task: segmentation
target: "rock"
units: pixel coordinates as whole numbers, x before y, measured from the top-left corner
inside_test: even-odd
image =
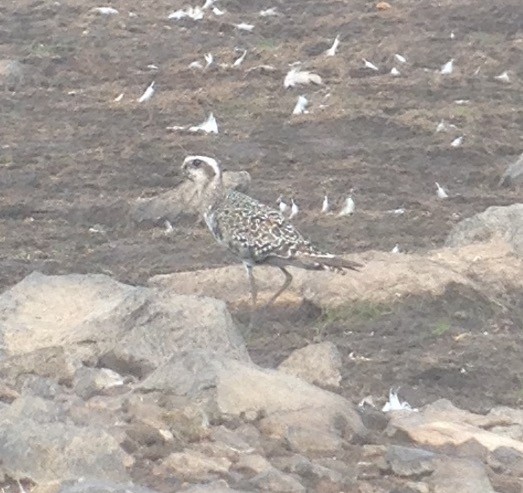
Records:
[[[444,248],[421,254],[397,254],[371,251],[354,259],[366,265],[363,273],[351,273],[345,276],[339,276],[334,273],[317,271],[313,272],[292,268],[293,282],[282,298],[282,303],[297,303],[305,299],[320,307],[340,307],[355,301],[389,302],[405,296],[420,295],[440,295],[451,285],[455,284],[481,292],[487,288],[489,297],[506,290],[523,289],[523,260],[514,256],[512,247],[503,240],[493,239],[489,244],[476,244],[454,249]],[[148,281],[151,286],[169,288],[181,294],[203,294],[225,300],[232,306],[250,304],[248,285],[244,268],[239,265],[191,272],[184,272],[155,276]],[[274,294],[274,268],[261,266],[256,272],[260,303]]]
[[[248,482],[259,491],[266,491],[282,493],[300,493],[306,491],[305,487],[293,476],[283,473],[272,467],[271,469],[263,472],[257,475]]]
[[[200,484],[191,486],[186,489],[178,490],[182,493],[250,493],[250,492],[242,490],[233,489],[229,487],[226,481],[222,480],[218,480],[205,484]]]
[[[28,375],[53,378],[60,384],[71,385],[76,369],[81,365],[66,349],[58,346],[41,348],[24,354],[20,354],[0,360],[0,377],[5,382],[13,386],[20,387]]]
[[[0,336],[3,341],[3,356],[17,355],[55,346],[66,348],[71,354],[76,352],[78,360],[91,362],[94,357],[97,366],[104,366],[120,373],[142,376],[166,361],[175,352],[200,347],[249,361],[243,340],[223,302],[215,300],[190,296],[180,296],[168,291],[125,285],[103,275],[86,275],[46,276],[38,273],[34,273],[0,296]]]
[[[71,481],[62,483],[56,493],[158,493],[156,491],[145,487],[128,483],[122,484],[105,481],[89,480],[84,480],[80,481]],[[36,493],[44,493],[38,491],[32,490]]]
[[[481,428],[479,427],[490,422],[490,418],[460,410],[444,401],[427,407],[419,412],[393,412],[387,430],[389,436],[397,433],[406,434],[416,443],[433,447],[451,446],[465,450],[469,456],[483,457],[487,455],[488,451],[493,451],[499,447],[509,447],[523,453],[523,442],[506,437]]]
[[[105,368],[100,369],[96,368],[81,367],[75,374],[74,391],[81,397],[86,400],[109,389],[123,386],[124,382],[122,376],[112,370]]]
[[[427,480],[431,493],[495,493],[484,467],[479,461],[467,459],[445,458],[445,460],[440,461],[431,477]]]
[[[253,476],[268,470],[273,467],[269,461],[264,457],[260,455],[256,454],[246,454],[240,456],[238,460],[234,465],[234,469],[240,472],[249,476]]]
[[[343,448],[344,441],[339,433],[320,431],[316,429],[308,429],[303,427],[289,426],[285,433],[285,437],[289,445],[291,450],[297,452],[309,455],[311,454],[318,455],[332,455]],[[267,419],[261,426],[267,430]]]
[[[296,474],[302,477],[315,480],[327,480],[338,485],[340,488],[344,480],[344,475],[338,471],[329,468],[312,462],[305,457],[300,455],[292,455],[294,456],[278,457],[272,459],[273,465],[282,471]]]
[[[511,475],[517,477],[523,477],[523,453],[519,452],[507,447],[499,447],[492,452],[491,452],[487,458],[487,463],[497,472]]]
[[[453,247],[462,246],[477,242],[485,242],[490,240],[493,236],[497,235],[512,246],[514,250],[519,256],[523,256],[523,204],[515,204],[508,206],[493,206],[488,208],[483,212],[462,221],[455,226],[446,240],[446,245]]]
[[[434,471],[439,455],[426,450],[402,446],[392,445],[388,447],[385,458],[391,469],[397,475],[406,477],[423,475]]]
[[[278,366],[278,369],[286,373],[299,377],[312,384],[326,387],[339,387],[341,380],[341,371],[342,365],[341,356],[335,345],[331,342],[326,341],[318,344],[312,344],[300,349],[293,351],[289,357]]]
[[[298,378],[278,371],[262,369],[253,364],[238,361],[201,350],[173,355],[170,360],[155,371],[138,386],[139,391],[163,391],[190,398],[206,404],[204,414],[216,414],[215,419],[225,419],[244,416],[249,413],[265,417],[260,423],[260,430],[272,437],[289,440],[297,451],[331,451],[342,446],[344,440],[366,435],[366,430],[352,404],[340,396],[313,386]]]
[[[167,220],[173,223],[182,215],[198,215],[199,194],[193,182],[185,181],[174,189],[155,197],[144,199],[139,199],[132,205],[130,214],[132,219],[138,223],[149,222],[153,224],[163,223],[163,221]],[[224,172],[223,176],[224,184],[227,188],[234,189],[239,191],[246,192],[249,188],[251,179],[249,173],[245,171],[238,172]]]
[[[0,409],[0,478],[7,476],[14,479],[29,479],[35,483],[70,480],[81,477],[115,481],[129,481],[127,470],[134,462],[120,447],[118,442],[106,432],[99,428],[91,427],[80,427],[67,422],[67,414],[63,407],[53,402],[33,397],[21,397],[5,408]]]
[[[9,90],[13,91],[18,88],[18,86],[22,84],[24,79],[25,68],[23,64],[15,60],[5,59],[0,59],[0,87]]]
[[[228,459],[221,457],[209,457],[197,451],[188,449],[182,452],[176,452],[171,454],[167,457],[158,465],[153,468],[153,474],[158,475],[174,475],[187,481],[198,481],[216,479],[216,477],[227,476],[232,463]]]
[[[507,186],[516,185],[520,184],[523,180],[523,152],[516,161],[509,165],[508,167],[501,177],[498,186]]]

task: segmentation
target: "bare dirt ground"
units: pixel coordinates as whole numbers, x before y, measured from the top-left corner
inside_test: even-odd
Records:
[[[121,14],[107,17],[92,13],[95,1],[64,0],[60,2],[19,0],[0,6],[0,57],[23,60],[31,72],[16,92],[3,91],[0,143],[0,287],[7,288],[35,269],[47,273],[90,272],[107,273],[124,282],[143,283],[152,275],[234,262],[217,248],[200,223],[176,223],[174,235],[163,235],[162,224],[137,227],[129,218],[129,206],[136,198],[156,195],[177,185],[182,179],[179,168],[185,154],[209,154],[218,157],[229,170],[249,170],[253,180],[251,195],[272,204],[280,194],[294,197],[302,209],[296,224],[325,248],[341,253],[372,249],[418,251],[442,245],[453,224],[492,205],[510,204],[521,200],[520,192],[495,185],[507,162],[522,151],[523,11],[519,0],[486,0],[479,2],[408,0],[392,2],[392,9],[378,13],[373,2],[292,0],[279,3],[223,0],[218,5],[228,13],[220,18],[209,14],[202,21],[168,21],[167,15],[183,3],[147,0],[137,2],[134,18],[129,16],[129,2],[110,2]],[[523,306],[518,292],[504,302],[509,310],[501,311],[476,294],[450,288],[440,299],[412,298],[392,306],[359,305],[328,314],[309,307],[278,314],[259,331],[248,335],[254,360],[273,367],[293,349],[318,338],[332,340],[344,354],[346,373],[344,393],[354,400],[370,394],[384,396],[391,386],[402,385],[402,394],[416,406],[443,396],[468,409],[485,410],[494,404],[518,405],[523,401],[523,368],[521,360]],[[324,86],[285,90],[282,83],[290,63],[298,61],[324,78]],[[220,128],[219,136],[191,135],[165,130],[168,125],[198,124],[213,110]],[[318,214],[325,191],[338,209],[352,187],[358,213],[345,219]],[[298,95],[305,94],[311,102],[309,115],[290,117]],[[216,61],[207,71],[190,70],[187,65],[211,51]],[[233,62],[235,46],[249,51],[239,69],[220,68],[217,64]],[[338,33],[342,38],[338,56],[329,59],[321,55]],[[148,103],[138,104],[136,100],[154,79],[158,91]],[[435,180],[449,188],[451,199],[441,202],[435,195]],[[446,78],[437,72],[448,59],[455,58],[455,72]],[[258,11],[276,5],[281,16],[261,18]],[[458,128],[436,134],[436,126],[443,119]],[[240,21],[255,24],[253,32],[239,31],[232,25]],[[363,68],[362,57],[372,61],[381,69],[377,72]],[[510,84],[493,78],[509,69]],[[450,142],[463,134],[463,146],[452,149]],[[396,52],[408,57],[405,65],[393,59]],[[388,75],[394,65],[402,72],[399,78]],[[401,216],[386,212],[400,207],[407,211]],[[273,65],[273,72],[254,68],[261,65]],[[112,101],[123,91],[121,102]]]

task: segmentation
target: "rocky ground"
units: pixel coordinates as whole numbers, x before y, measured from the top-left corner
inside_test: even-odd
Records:
[[[522,361],[520,351],[523,326],[521,188],[499,178],[521,152],[523,13],[518,1],[397,1],[384,11],[367,1],[216,2],[225,15],[205,11],[203,20],[167,20],[168,14],[185,5],[166,1],[110,2],[119,14],[101,15],[93,1],[16,1],[0,6],[0,77],[3,123],[0,138],[0,338],[0,486],[5,491],[221,491],[490,492],[521,492],[523,473]],[[301,206],[295,223],[321,246],[366,264],[362,273],[342,277],[296,272],[292,290],[249,331],[247,282],[241,268],[218,248],[193,214],[194,200],[178,169],[185,154],[213,154],[229,171],[230,184],[274,205],[280,194]],[[322,77],[323,84],[285,90],[283,78],[295,61]],[[212,110],[218,122],[219,135],[191,134],[166,127],[201,123]],[[416,410],[383,412],[391,387]],[[261,268],[256,271],[265,298],[280,280],[277,272]],[[336,212],[350,192],[356,204],[356,214],[339,218]],[[299,94],[309,99],[309,114],[291,115]],[[206,70],[187,66],[212,52],[214,61]],[[136,101],[153,80],[157,91],[147,103]],[[334,58],[323,56],[338,33],[342,41]],[[326,192],[335,214],[319,213]],[[449,199],[437,199],[435,181],[447,188]],[[438,72],[453,57],[454,73],[444,76]],[[261,17],[258,11],[276,6],[277,16]],[[233,26],[241,22],[255,25],[249,33]],[[248,51],[241,66],[230,67],[243,51]],[[363,67],[363,57],[378,66],[377,71]],[[397,243],[401,254],[388,253]]]

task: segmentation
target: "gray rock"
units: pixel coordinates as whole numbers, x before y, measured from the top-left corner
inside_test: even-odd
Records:
[[[75,375],[74,389],[77,394],[84,399],[88,399],[109,389],[123,386],[124,382],[122,376],[112,370],[105,368],[100,369],[96,368],[81,367],[77,371]]]
[[[306,491],[305,487],[293,476],[288,474],[283,473],[274,468],[272,468],[257,475],[248,482],[259,491],[266,491],[282,493],[300,493]]]
[[[174,475],[184,480],[194,482],[211,480],[220,477],[228,476],[228,472],[232,462],[226,458],[222,457],[209,457],[197,451],[188,449],[182,452],[175,452],[166,457],[161,463],[153,468],[154,475]]]
[[[435,462],[439,455],[423,449],[393,445],[388,447],[385,458],[393,472],[398,475],[407,477],[427,474],[433,471],[436,466]]]
[[[138,199],[131,207],[130,215],[133,220],[138,223],[149,222],[153,224],[158,224],[166,220],[174,223],[181,215],[194,215],[198,214],[199,192],[195,187],[194,183],[187,181],[183,181],[179,186],[172,190],[155,197],[144,199]],[[224,172],[223,177],[224,185],[229,188],[244,192],[248,190],[251,179],[249,173],[245,171],[239,172]]]
[[[495,235],[499,235],[512,246],[517,254],[523,255],[523,204],[514,204],[509,206],[496,206],[490,207],[483,212],[462,221],[455,226],[446,241],[446,245],[453,247],[462,246],[476,242],[484,242],[489,240]]]
[[[490,482],[485,468],[481,462],[475,460],[451,458],[449,457],[439,462],[438,466],[427,481],[430,487],[430,492],[435,493],[495,493],[495,492]]]
[[[124,374],[144,375],[160,365],[176,352],[199,347],[245,360],[249,359],[243,340],[232,320],[224,302],[209,298],[179,295],[167,290],[129,286],[115,281],[105,275],[82,275],[50,276],[34,273],[0,296],[0,341],[5,356],[18,355],[57,345],[77,354],[78,361],[96,359],[97,364]]]
[[[14,90],[23,83],[24,79],[25,68],[23,64],[15,60],[5,59],[0,59],[0,87],[10,90]]]
[[[33,351],[0,360],[0,377],[5,382],[16,387],[20,387],[28,376],[33,376],[48,377],[54,379],[61,384],[70,385],[76,370],[80,365],[69,352],[62,347],[55,346],[37,349]]]
[[[115,481],[129,481],[127,469],[133,464],[134,460],[122,450],[116,440],[102,429],[76,426],[68,422],[65,410],[56,403],[33,397],[20,397],[8,407],[0,409],[0,478],[7,476],[14,479],[29,479],[36,483],[70,480],[81,477]]]
[[[218,480],[205,484],[200,484],[191,486],[186,489],[179,490],[182,493],[253,493],[243,490],[231,489],[225,480]]]
[[[57,493],[157,493],[156,491],[148,488],[130,483],[126,484],[122,483],[117,483],[106,481],[89,480],[85,481],[68,481],[63,483]]]
[[[284,372],[301,378],[312,384],[330,387],[339,387],[341,380],[341,369],[342,365],[341,356],[335,345],[331,342],[324,342],[317,344],[312,344],[296,350],[292,352],[290,356],[279,365],[278,369]]]
[[[366,434],[366,430],[352,404],[340,396],[318,388],[298,378],[273,370],[262,369],[251,363],[242,362],[200,350],[178,353],[144,380],[138,388],[143,391],[164,391],[196,399],[200,402],[208,402],[207,412],[215,412],[220,418],[239,417],[249,414],[267,416],[260,422],[261,430],[271,436],[291,441],[299,452],[302,446],[308,451],[316,446],[314,442],[315,433],[328,438],[329,451],[333,450],[333,443],[340,448],[344,440],[349,440],[355,436],[362,436]],[[319,445],[325,444],[325,439]]]
[[[503,174],[499,181],[498,186],[508,186],[520,184],[523,180],[523,152],[516,160],[515,162],[511,163]]]

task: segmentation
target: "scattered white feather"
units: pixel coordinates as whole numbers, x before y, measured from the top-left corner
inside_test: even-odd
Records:
[[[173,233],[174,232],[174,228],[170,222],[171,221],[165,220],[164,225],[164,233],[165,235],[169,235]]]
[[[221,16],[225,14],[225,11],[224,11],[220,9],[216,6],[213,6],[212,9],[213,14],[217,16]]]
[[[298,212],[299,212],[299,208],[298,206],[292,198],[291,201],[291,211],[289,217],[289,219],[292,219],[297,216]]]
[[[446,122],[442,119],[438,124],[436,128],[436,133],[438,133],[446,130],[447,128]]]
[[[331,47],[325,52],[325,56],[330,57],[332,57],[336,55],[337,50],[340,43],[340,39],[339,35],[337,35]]]
[[[401,75],[400,71],[395,67],[393,67],[390,72],[391,75],[395,77],[397,77]]]
[[[301,71],[296,68],[292,68],[286,75],[283,83],[285,88],[293,87],[297,85],[307,85],[311,83],[319,85],[323,82],[319,75],[312,73],[308,71]]]
[[[167,19],[179,20],[185,18],[189,18],[193,20],[199,20],[203,19],[204,15],[203,10],[199,7],[188,7],[185,9],[180,9],[176,11],[169,14]]]
[[[349,196],[346,200],[344,205],[338,215],[340,216],[344,216],[351,215],[355,212],[355,203],[351,196]]]
[[[389,394],[389,399],[387,403],[386,402],[382,409],[383,412],[400,411],[404,410],[405,411],[417,411],[417,409],[413,409],[408,402],[404,401],[400,401],[398,395],[398,391],[394,391],[393,389],[390,389]]]
[[[454,32],[451,32],[450,35],[450,39],[455,39],[455,35]]]
[[[284,214],[286,213],[289,207],[288,204],[285,203],[282,196],[280,196],[277,200],[278,206],[281,213]]]
[[[391,251],[391,253],[396,254],[400,253],[400,251],[399,244],[396,244]]]
[[[154,86],[155,82],[153,81],[146,89],[144,92],[137,101],[140,103],[145,102],[151,99],[155,92],[155,90]]]
[[[246,56],[247,52],[247,50],[243,50],[243,54],[233,62],[233,67],[237,67],[241,65],[243,62]]]
[[[456,148],[461,146],[463,142],[463,136],[460,136],[456,138],[450,143],[451,147]]]
[[[386,211],[387,213],[397,215],[402,215],[406,212],[404,208],[397,208],[399,209],[395,209]]]
[[[407,60],[403,55],[396,53],[394,56],[398,62],[399,61],[401,63],[406,63],[407,61]]]
[[[194,61],[190,63],[188,67],[192,69],[202,69],[204,68],[201,62],[199,61]]]
[[[115,102],[119,102],[123,99],[124,93],[119,94],[116,98],[115,97],[113,101]]]
[[[292,114],[295,115],[299,115],[305,113],[307,113],[306,108],[308,104],[308,101],[306,97],[302,95],[300,95],[294,108]]]
[[[470,100],[460,99],[459,100],[455,100],[454,103],[458,105],[468,105],[470,102]]]
[[[196,126],[192,126],[187,129],[191,132],[197,132],[201,131],[205,133],[211,133],[218,134],[218,127],[217,122],[212,112],[211,112],[208,117],[204,122]]]
[[[243,23],[235,24],[234,24],[236,28],[240,30],[249,31],[249,32],[253,30],[255,26],[251,24],[245,23],[241,22]]]
[[[213,6],[213,4],[217,1],[215,0],[205,0],[205,2],[201,9],[204,10],[208,9]]]
[[[134,18],[138,17],[136,13],[134,12],[129,12],[128,15],[130,18]]]
[[[453,70],[454,59],[451,59],[441,67],[440,74],[443,75],[448,75],[452,74]]]
[[[369,61],[364,58],[362,59],[364,63],[364,67],[375,71],[379,71],[379,69],[376,65]]]
[[[276,8],[274,7],[263,10],[262,9],[259,13],[260,16],[264,17],[275,16],[279,15]]]
[[[116,9],[112,7],[107,7],[109,6],[105,7],[97,7],[93,9],[96,12],[103,15],[115,15],[119,14],[119,11]]]
[[[328,197],[329,196],[325,195],[323,200],[321,212],[325,214],[329,213],[330,211],[330,206],[329,202]]]
[[[213,63],[214,59],[212,53],[208,53],[204,55],[204,58],[206,62],[205,68],[207,68]]]
[[[494,77],[495,79],[500,81],[503,82],[508,83],[510,82],[510,78],[507,71],[504,71],[503,73],[499,75]]]
[[[447,192],[442,188],[438,182],[435,182],[435,184],[437,188],[437,197],[442,200],[448,198],[448,196]]]
[[[157,65],[153,64],[149,64],[148,66],[147,64],[147,68],[153,70],[159,70],[159,67]]]

